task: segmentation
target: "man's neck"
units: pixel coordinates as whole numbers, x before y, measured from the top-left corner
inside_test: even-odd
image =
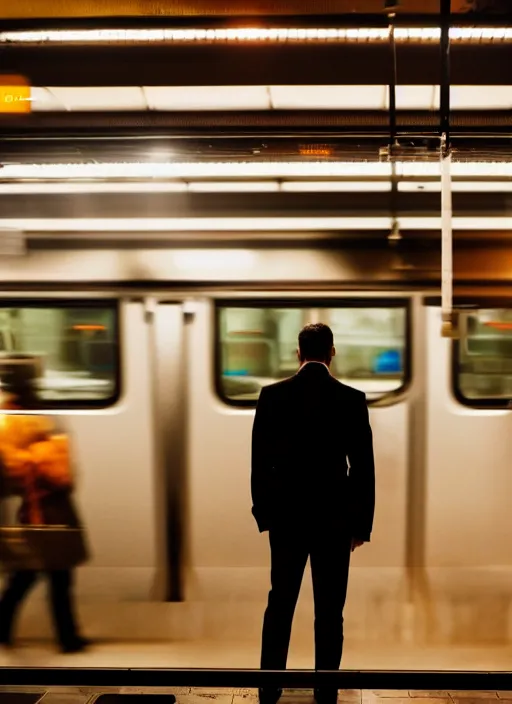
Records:
[[[301,363],[300,368],[301,369],[308,364],[320,364],[322,365],[330,372],[329,366],[324,362],[317,360],[306,360]]]

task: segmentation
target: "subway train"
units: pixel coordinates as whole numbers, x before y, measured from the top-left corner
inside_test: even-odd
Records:
[[[512,637],[512,522],[509,514],[512,479],[512,298],[509,285],[512,249],[474,242],[455,251],[455,301],[459,333],[452,339],[442,338],[438,252],[398,251],[386,243],[379,249],[318,242],[249,242],[125,246],[119,242],[100,247],[37,246],[26,256],[0,261],[0,358],[27,352],[39,359],[38,393],[44,412],[67,416],[77,460],[77,500],[87,528],[93,559],[79,570],[77,590],[82,618],[90,636],[112,640],[225,639],[258,641],[269,582],[269,539],[259,534],[251,514],[250,447],[254,409],[261,386],[295,373],[297,333],[305,322],[324,321],[333,327],[337,351],[332,372],[337,378],[367,393],[376,457],[377,504],[372,542],[354,553],[346,612],[346,637],[358,642],[507,643]],[[48,637],[48,619],[40,591],[24,608],[19,636]],[[312,589],[306,572],[294,628],[294,638],[311,638]]]

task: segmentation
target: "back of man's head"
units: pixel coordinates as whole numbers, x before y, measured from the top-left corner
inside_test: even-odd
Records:
[[[298,340],[299,344],[299,357],[301,362],[312,361],[322,362],[329,365],[335,352],[333,345],[333,334],[331,329],[323,323],[307,324],[300,332]]]

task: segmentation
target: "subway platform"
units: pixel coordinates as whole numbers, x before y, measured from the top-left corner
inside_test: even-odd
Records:
[[[258,704],[257,691],[252,689],[223,688],[219,689],[176,687],[157,687],[149,689],[142,687],[74,687],[0,686],[0,704],[119,704],[128,703],[142,704],[148,701],[152,704],[171,704],[175,699],[178,704]],[[458,690],[454,691],[390,690],[341,690],[338,697],[338,704],[501,704],[512,704],[512,691]],[[285,690],[281,699],[281,704],[314,704],[312,691],[302,690]]]

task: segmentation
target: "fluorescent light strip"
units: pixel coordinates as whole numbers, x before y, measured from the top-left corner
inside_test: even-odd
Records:
[[[325,193],[332,192],[358,193],[387,192],[391,191],[391,181],[286,181],[282,182],[272,181],[246,182],[240,180],[231,182],[165,183],[147,181],[141,182],[26,182],[0,183],[0,195],[32,195],[114,194],[152,194],[192,192],[201,193],[253,193],[276,192],[303,193]],[[452,181],[452,192],[483,193],[499,193],[512,192],[512,180],[510,181]],[[440,181],[403,181],[398,183],[398,190],[402,192],[440,192]]]
[[[45,30],[0,32],[0,43],[150,43],[154,42],[189,43],[202,41],[219,42],[248,42],[255,41],[276,42],[299,41],[322,42],[383,42],[389,40],[389,28],[233,28],[231,29],[149,29]],[[456,42],[473,42],[498,40],[505,41],[512,41],[512,27],[489,27],[485,28],[469,27],[451,27],[450,38]],[[397,41],[417,41],[440,42],[441,28],[395,28],[395,37]]]
[[[387,182],[345,182],[341,181],[331,182],[285,182],[281,184],[275,181],[251,182],[236,181],[232,182],[199,182],[186,184],[182,183],[157,183],[145,182],[133,183],[129,182],[123,183],[95,182],[91,183],[69,182],[53,183],[49,182],[37,183],[0,183],[0,195],[31,195],[38,194],[59,195],[112,193],[112,194],[135,193],[175,193],[184,192],[207,193],[258,193],[283,191],[288,192],[385,192],[391,190],[391,184]]]
[[[40,182],[36,183],[28,182],[0,183],[0,195],[18,195],[45,194],[52,195],[93,194],[112,193],[110,194],[141,193],[157,194],[162,193],[205,192],[271,192],[280,190],[279,183],[275,181],[251,182],[238,181],[230,182],[165,183],[148,181],[140,182],[124,182]]]
[[[280,183],[276,181],[261,181],[257,182],[237,180],[232,182],[218,182],[164,183],[148,181],[140,182],[31,182],[22,182],[0,183],[0,195],[27,195],[36,194],[59,195],[110,193],[116,194],[131,193],[163,193],[186,192],[208,193],[277,192],[281,191],[286,192],[385,192],[391,190],[391,185],[389,181],[374,182],[370,181],[359,181],[355,182],[347,181],[290,181]]]
[[[109,193],[113,194],[142,193],[168,193],[185,192],[189,189],[187,183],[154,183],[147,181],[138,183],[128,182],[66,182],[10,183],[0,183],[0,195],[24,195],[37,194],[60,195]]]
[[[158,86],[58,87],[52,86],[31,88],[31,103],[33,112],[60,111],[105,111],[146,110],[169,111],[270,110],[272,106],[277,110],[317,109],[328,110],[386,110],[389,106],[389,93],[387,85],[267,85],[248,86],[239,85],[235,86]],[[450,89],[450,102],[452,110],[508,110],[512,108],[512,90],[510,85],[478,86],[452,85]],[[440,89],[438,85],[397,85],[396,104],[398,109],[439,110],[440,98]]]
[[[19,179],[62,179],[114,179],[137,178],[145,179],[158,178],[190,179],[255,178],[334,178],[338,177],[385,178],[391,176],[391,162],[309,162],[305,161],[287,162],[274,162],[226,162],[114,163],[86,164],[7,164],[0,171],[0,177],[3,181]],[[501,178],[512,177],[512,162],[452,162],[452,177],[494,177]],[[396,175],[406,177],[440,177],[440,165],[437,160],[428,162],[396,162]]]
[[[116,218],[8,219],[0,220],[0,230],[20,230],[27,233],[118,232],[168,232],[257,231],[304,231],[327,230],[390,230],[392,225],[392,219],[388,217],[319,217],[245,218]],[[512,228],[512,217],[454,217],[452,227],[456,230],[507,230]],[[440,217],[404,217],[398,219],[400,228],[404,230],[440,230],[441,222]]]
[[[282,192],[306,192],[311,193],[320,192],[387,192],[391,190],[391,183],[388,181],[364,182],[332,181],[319,182],[303,181],[290,181],[281,183]]]
[[[487,181],[481,182],[475,182],[452,181],[451,188],[452,192],[471,193],[501,193],[512,192],[512,181],[498,182],[491,182]],[[441,192],[441,182],[429,181],[431,182],[400,182],[397,189],[402,192]]]
[[[226,193],[249,192],[277,192],[280,190],[279,183],[274,181],[253,182],[249,181],[240,181],[236,182],[192,182],[188,184],[188,192],[207,193],[221,192]]]

